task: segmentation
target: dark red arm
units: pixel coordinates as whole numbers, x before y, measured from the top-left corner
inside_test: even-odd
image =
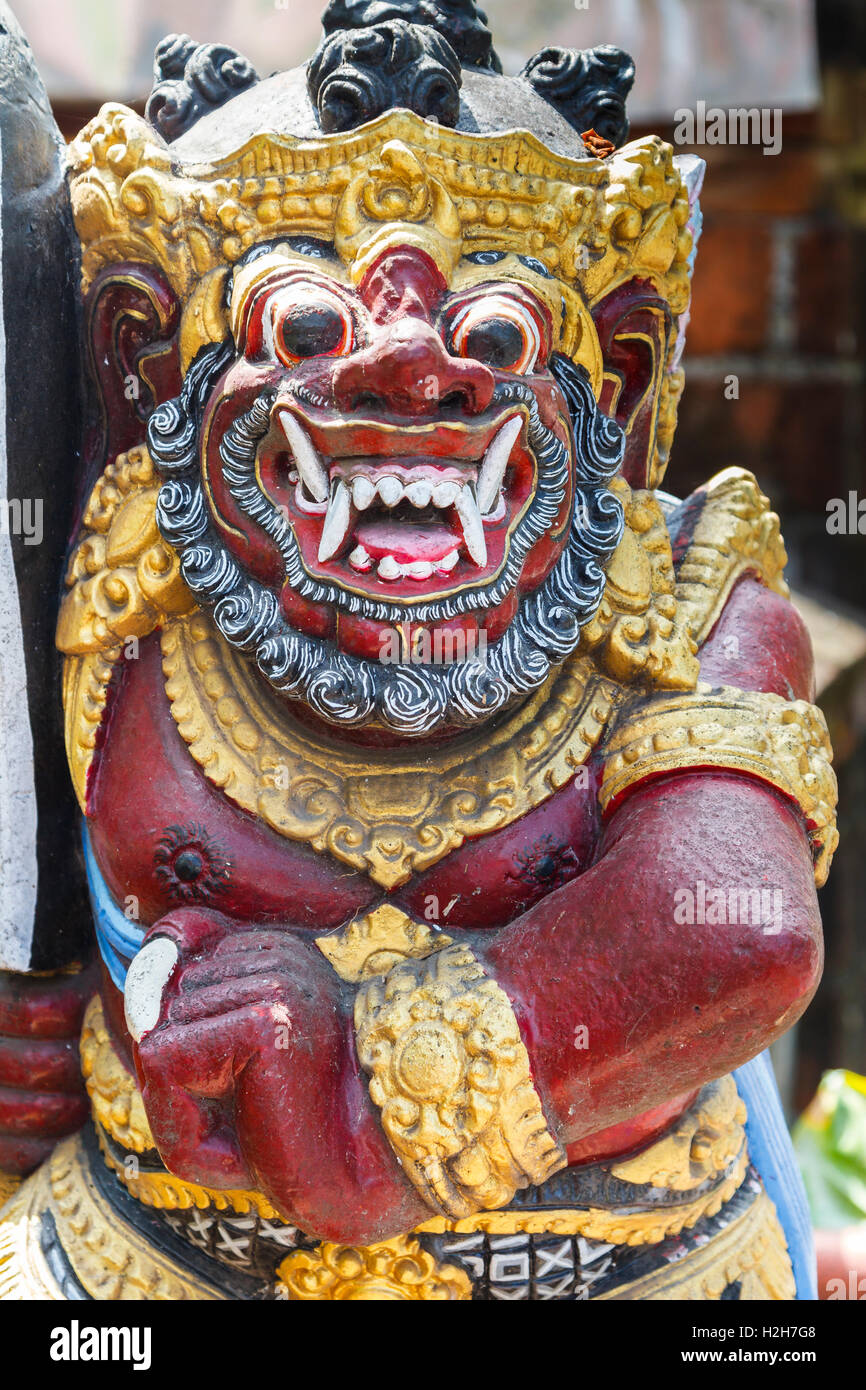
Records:
[[[550,896],[481,950],[482,959],[514,1002],[539,1086],[562,1142],[569,1144],[691,1089],[745,1062],[793,1024],[813,995],[821,970],[820,921],[806,836],[796,814],[772,790],[728,774],[691,773],[639,788],[610,818],[596,865],[581,878]],[[679,925],[675,920],[675,891],[694,888],[700,881],[725,888],[780,887],[784,897],[784,925],[773,935],[759,925]],[[531,987],[538,978],[546,980],[543,994]],[[585,1048],[575,1030],[586,1027]]]
[[[800,810],[768,786],[748,777],[709,770],[690,771],[637,785],[615,809],[605,824],[595,865],[579,879],[556,892],[480,948],[481,956],[515,1003],[538,1083],[562,1142],[567,1145],[688,1091],[748,1060],[794,1023],[816,989],[822,965],[821,927],[809,847]],[[709,684],[772,692],[789,699],[813,699],[813,663],[808,633],[792,605],[751,578],[738,584],[701,653],[701,679]],[[759,925],[680,924],[674,919],[677,890],[696,891],[700,882],[725,889],[761,889],[780,892],[779,931]],[[545,979],[542,993],[531,982]]]

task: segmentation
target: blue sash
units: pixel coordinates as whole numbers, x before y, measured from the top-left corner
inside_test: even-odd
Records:
[[[739,1093],[748,1110],[746,1133],[750,1157],[775,1207],[786,1238],[793,1268],[798,1300],[817,1300],[816,1262],[812,1234],[812,1223],[802,1179],[795,1159],[769,1053],[765,1051],[733,1073]]]

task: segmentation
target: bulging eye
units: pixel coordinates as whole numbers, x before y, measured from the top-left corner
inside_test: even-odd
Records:
[[[317,356],[341,356],[350,351],[354,343],[354,323],[347,305],[322,287],[293,287],[293,289],[275,297],[271,312],[274,348],[278,359],[287,365]]]
[[[488,295],[473,301],[459,312],[451,326],[451,350],[457,355],[479,361],[492,368],[518,373],[530,372],[536,364],[541,346],[541,333],[535,317],[527,307],[506,295]]]

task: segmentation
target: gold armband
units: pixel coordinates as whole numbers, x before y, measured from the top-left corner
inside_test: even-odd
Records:
[[[566,1155],[549,1130],[530,1073],[529,1060],[512,1007],[504,991],[485,974],[469,948],[455,944],[422,960],[408,960],[395,966],[385,978],[373,978],[360,986],[355,1009],[358,1055],[370,1078],[370,1096],[382,1113],[382,1124],[403,1168],[428,1205],[439,1214],[455,1218],[506,1205],[518,1189],[543,1182],[566,1163]]]
[[[768,783],[799,804],[807,823],[818,887],[825,883],[838,838],[835,814],[837,786],[831,762],[832,754],[826,723],[820,709],[804,701],[788,701],[778,695],[699,685],[695,693],[653,698],[641,706],[624,711],[614,729],[606,753],[600,800],[604,810],[629,787],[647,778],[684,769],[710,767],[748,773]]]

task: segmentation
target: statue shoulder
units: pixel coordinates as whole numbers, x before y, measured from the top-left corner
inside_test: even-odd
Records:
[[[688,629],[699,648],[701,682],[777,694],[788,699],[814,700],[813,656],[807,629],[790,599],[784,573],[787,558],[778,517],[752,474],[734,467],[723,472],[669,511],[669,524],[677,578],[677,602]]]
[[[778,517],[752,473],[738,467],[724,470],[681,502],[666,498],[666,512],[676,578],[675,594],[681,619],[697,646],[701,649],[725,609],[737,585],[747,575],[757,580],[764,588],[786,600],[790,591],[783,577],[787,558]]]
[[[651,779],[715,768],[747,775],[776,787],[800,808],[809,836],[818,884],[824,883],[838,837],[835,826],[836,784],[831,764],[832,754],[825,719],[814,703],[813,662],[808,632],[790,600],[783,574],[786,558],[777,517],[751,473],[730,468],[683,501],[664,499],[676,575],[676,621],[694,641],[700,663],[699,678],[691,688],[632,689],[620,704],[603,746],[604,769],[599,797],[606,815],[631,791]]]
[[[195,603],[182,579],[177,554],[160,538],[155,515],[159,486],[148,450],[142,445],[119,455],[103,472],[90,494],[68,564],[56,632],[56,645],[64,657],[63,686],[66,749],[73,785],[83,811],[88,771],[92,763],[114,667],[122,655],[137,655],[137,644],[169,619],[191,611]]]
[[[193,609],[194,601],[182,578],[177,555],[160,537],[156,521],[156,505],[160,487],[147,447],[139,446],[119,455],[103,472],[90,495],[65,576],[66,593],[61,603],[56,635],[57,648],[67,657],[99,652],[105,656],[131,638],[142,638],[157,628],[166,616],[178,616]]]
[[[605,676],[611,677],[628,692],[644,690],[693,690],[698,679],[700,651],[741,579],[749,574],[780,597],[788,596],[783,576],[786,556],[778,519],[751,472],[730,467],[683,501],[657,490],[634,490],[620,477],[612,485],[622,504],[625,520],[622,538],[606,569],[605,591],[596,613],[583,629],[582,648]]]

